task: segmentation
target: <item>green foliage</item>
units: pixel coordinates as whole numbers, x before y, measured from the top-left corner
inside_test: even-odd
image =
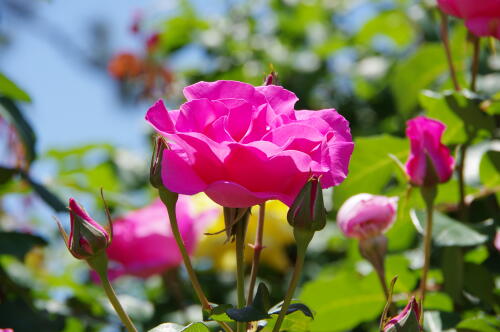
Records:
[[[18,86],[2,73],[0,71],[0,96],[4,96],[13,100],[24,102],[31,102],[31,98],[25,91],[18,87]]]
[[[345,181],[334,190],[334,204],[337,208],[348,198],[353,195],[364,192],[376,194],[383,193],[389,181],[393,177],[394,169],[394,163],[389,154],[390,154],[403,161],[407,156],[409,148],[409,143],[405,140],[400,138],[387,135],[379,135],[379,136],[355,138],[355,146],[349,167],[349,175]],[[373,173],[378,175],[372,178]]]
[[[174,323],[164,323],[148,331],[151,332],[210,332],[210,330],[202,323],[192,323],[186,326],[182,326]]]
[[[356,43],[369,47],[373,47],[374,38],[384,36],[390,38],[395,45],[399,48],[406,47],[415,40],[416,32],[410,21],[405,14],[399,11],[386,11],[388,12],[383,12],[367,22],[356,35]]]
[[[439,212],[434,212],[433,219],[433,232],[432,237],[435,245],[447,247],[456,246],[472,246],[485,243],[488,240],[486,236],[478,232],[471,227],[464,223],[459,222]],[[425,212],[421,210],[414,210],[412,213],[412,220],[418,231],[422,233],[425,226]]]
[[[385,302],[384,297],[374,273],[364,277],[359,276],[353,271],[340,271],[328,277],[319,278],[305,284],[299,298],[303,301],[315,312],[315,318],[310,325],[311,330],[320,332],[323,331],[327,332],[342,331],[351,329],[362,322],[373,320],[381,314]],[[336,321],[333,326],[331,321]]]
[[[42,238],[38,236],[30,234],[13,232],[0,232],[0,255],[10,255],[14,256],[22,261],[27,253],[35,246],[44,246],[48,243]]]

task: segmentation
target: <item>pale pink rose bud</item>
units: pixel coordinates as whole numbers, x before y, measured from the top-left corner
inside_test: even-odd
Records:
[[[67,243],[66,243],[70,252],[75,258],[82,259],[87,259],[93,257],[102,252],[108,247],[111,241],[111,237],[108,231],[90,217],[84,209],[71,197],[69,201],[69,206],[71,230],[68,238],[60,226],[60,230]]]
[[[366,239],[378,236],[387,230],[394,223],[396,215],[398,198],[374,195],[363,193],[351,197],[342,205],[337,214],[337,223],[342,232],[347,236],[362,239]]]
[[[446,126],[439,121],[422,116],[418,116],[408,121],[407,124],[406,134],[410,141],[410,147],[411,149],[409,158],[406,164],[406,171],[412,184],[416,186],[426,186],[431,187],[439,183],[447,182],[451,177],[454,167],[454,159],[451,155],[449,150],[445,145],[441,143],[441,139]]]
[[[465,20],[465,24],[469,31],[479,37],[490,36],[500,39],[500,1],[496,0],[483,0],[479,1],[469,0],[438,0],[438,5],[443,12],[445,13]]]
[[[14,330],[10,328],[6,328],[4,329],[0,328],[0,332],[14,332]]]
[[[392,318],[387,322],[383,328],[383,332],[415,331],[417,332],[422,330],[420,326],[420,307],[413,296],[406,307],[396,316]]]

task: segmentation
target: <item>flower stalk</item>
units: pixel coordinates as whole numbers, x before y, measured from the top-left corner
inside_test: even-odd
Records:
[[[450,76],[452,80],[454,88],[457,92],[461,90],[456,74],[452,58],[450,46],[448,32],[448,16],[444,13],[440,11],[441,19],[441,29],[440,27],[441,36],[446,55],[450,73]]]
[[[101,281],[102,286],[107,296],[115,311],[126,328],[128,332],[137,332],[137,330],[129,317],[123,308],[117,297],[115,292],[109,280],[107,272],[108,259],[104,251],[102,253],[86,260],[89,266],[96,271]]]
[[[421,194],[424,200],[426,207],[426,221],[424,237],[424,264],[422,269],[422,273],[420,285],[420,303],[424,303],[426,292],[426,288],[428,272],[430,267],[430,261],[432,238],[433,214],[434,206],[434,202],[437,195],[437,186],[422,186],[421,189]],[[423,313],[421,316],[422,323],[423,325]],[[422,308],[423,311],[423,305]]]
[[[247,305],[252,304],[256,279],[258,272],[261,251],[264,249],[263,242],[263,236],[265,216],[265,202],[259,205],[259,211],[258,222],[256,231],[255,244],[251,245],[254,250],[251,271],[250,276],[250,280],[247,298]]]
[[[237,307],[240,309],[245,306],[245,294],[244,277],[245,279],[244,270],[244,259],[245,239],[248,221],[248,212],[246,212],[246,215],[236,223],[235,228],[236,257],[237,296]],[[245,332],[247,323],[245,322],[237,322],[237,332]]]

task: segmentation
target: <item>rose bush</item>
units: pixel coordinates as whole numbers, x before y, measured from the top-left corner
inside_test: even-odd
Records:
[[[348,121],[333,109],[325,109],[317,111],[295,111],[294,105],[298,99],[293,93],[279,86],[270,85],[257,87],[237,81],[198,82],[183,89],[187,100],[178,110],[168,111],[160,99],[147,111],[146,120],[169,141],[170,148],[164,152],[162,164],[162,177],[164,185],[173,192],[190,195],[203,191],[218,204],[228,207],[248,207],[274,198],[290,205],[310,175],[320,176],[324,189],[341,183],[346,177],[353,144]]]

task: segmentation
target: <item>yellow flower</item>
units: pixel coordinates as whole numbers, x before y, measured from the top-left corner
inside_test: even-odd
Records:
[[[291,265],[287,255],[286,250],[287,246],[293,243],[293,238],[292,227],[287,224],[286,216],[289,207],[278,201],[271,201],[266,203],[266,213],[264,227],[263,246],[265,247],[261,253],[261,263],[277,270],[284,271]],[[234,271],[236,267],[235,254],[235,243],[224,243],[227,235],[223,232],[215,235],[203,235],[198,245],[195,255],[196,258],[206,258],[211,259],[216,269],[227,271]],[[259,207],[253,207],[249,222],[246,238],[245,261],[251,263],[253,255],[253,249],[248,245],[254,243],[259,211]],[[204,195],[195,195],[194,199],[197,209],[203,210],[217,206]],[[216,221],[209,225],[205,231],[207,233],[215,233],[224,229],[224,223],[222,210],[219,206],[220,213]]]

